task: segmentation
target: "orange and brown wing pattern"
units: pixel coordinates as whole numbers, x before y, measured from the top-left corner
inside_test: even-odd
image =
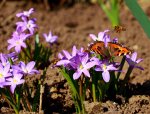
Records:
[[[110,51],[112,56],[121,56],[129,54],[131,54],[131,50],[126,47],[124,47],[120,44],[119,43],[115,43],[109,42],[108,45]]]
[[[108,42],[108,46],[106,48],[104,42],[100,41],[99,41],[95,42],[95,43],[90,45],[89,48],[90,50],[94,52],[103,56],[103,57],[116,56],[121,56],[129,54],[131,54],[131,50],[126,47],[124,47],[120,44],[118,43]]]
[[[99,41],[95,42],[95,43],[90,45],[89,49],[94,52],[103,56],[104,57],[108,56],[108,51],[106,47],[105,46],[104,42],[100,41]]]

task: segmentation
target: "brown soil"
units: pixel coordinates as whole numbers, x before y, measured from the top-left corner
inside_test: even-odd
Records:
[[[41,41],[43,41],[42,37],[42,33],[48,33],[50,29],[55,33],[59,35],[58,41],[59,45],[53,47],[54,57],[63,49],[71,51],[73,45],[77,45],[78,48],[82,47],[86,47],[91,40],[88,36],[90,32],[91,33],[98,34],[99,31],[102,31],[108,28],[112,28],[111,24],[104,13],[98,5],[77,4],[69,8],[62,8],[58,10],[52,11],[47,11],[43,5],[26,3],[20,2],[15,2],[7,1],[0,9],[0,37],[1,37],[0,41],[1,43],[0,48],[0,52],[7,52],[7,39],[9,39],[12,33],[15,29],[15,24],[16,20],[15,15],[16,13],[24,10],[28,10],[29,8],[34,7],[36,11],[33,16],[37,18],[39,29],[39,33],[41,37]],[[130,85],[131,83],[133,89],[128,100],[126,102],[121,96],[117,96],[120,101],[116,102],[110,101],[109,100],[102,103],[91,103],[85,102],[86,108],[89,114],[99,114],[103,113],[110,114],[133,114],[140,113],[149,114],[150,112],[150,67],[150,51],[149,44],[150,46],[150,41],[137,21],[126,7],[122,7],[120,16],[122,25],[126,25],[127,31],[117,34],[121,43],[125,44],[138,53],[138,57],[145,59],[140,65],[145,69],[142,71],[135,69],[131,76],[130,81]],[[67,83],[57,69],[51,69],[51,65],[47,73],[47,78],[45,82],[47,84],[45,93],[46,95],[43,100],[44,104],[43,105],[43,109],[46,114],[52,113],[56,114],[61,113],[75,113],[75,111]],[[150,16],[149,10],[150,8],[150,3],[148,7],[146,3],[146,9],[143,5],[145,12]],[[7,108],[2,108],[0,113],[7,112]]]

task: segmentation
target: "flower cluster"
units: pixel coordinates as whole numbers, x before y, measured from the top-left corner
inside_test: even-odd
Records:
[[[73,79],[77,79],[83,74],[88,77],[90,77],[90,75],[89,71],[92,67],[95,71],[103,73],[102,74],[103,79],[105,82],[109,82],[110,80],[110,72],[113,71],[117,71],[122,72],[118,70],[120,63],[113,62],[109,60],[110,58],[101,59],[96,55],[90,52],[91,53],[88,53],[82,48],[79,50],[76,49],[76,46],[74,46],[71,54],[67,51],[63,50],[62,53],[59,53],[58,58],[60,59],[57,63],[56,65],[58,66],[62,66],[68,69],[69,70],[74,70]],[[94,34],[90,34],[90,37],[95,41],[102,41],[104,42],[106,47],[107,47],[108,42],[118,42],[118,40],[119,39],[115,38],[111,41],[110,36],[111,35],[105,34],[110,31],[108,30],[103,31],[105,32],[99,32],[99,33],[97,38]],[[136,61],[137,54],[135,53],[137,52],[133,53],[131,59],[129,55],[126,55],[126,59],[130,66],[136,67],[142,69],[141,67],[135,66],[138,63],[143,59],[139,59]]]
[[[20,62],[18,65],[12,64],[11,64],[9,60],[10,60],[11,58],[12,62],[16,62],[14,61],[17,60],[17,56],[13,53],[9,53],[11,54],[0,54],[0,87],[2,88],[6,86],[10,86],[10,89],[13,94],[14,92],[14,91],[17,85],[19,85],[25,82],[24,77],[25,76],[28,74],[40,73],[38,71],[34,69],[35,63],[34,61],[29,62],[26,66],[25,63],[21,61]]]
[[[17,14],[16,16],[20,19],[20,21],[16,23],[16,29],[13,33],[10,39],[8,39],[8,45],[7,49],[9,50],[13,48],[15,49],[15,51],[9,54],[0,54],[0,88],[1,92],[4,96],[9,105],[11,105],[14,110],[16,114],[18,114],[21,106],[20,105],[25,106],[23,105],[29,104],[29,107],[26,107],[26,110],[31,109],[33,110],[31,111],[37,111],[38,107],[39,102],[38,97],[40,97],[39,94],[42,88],[41,84],[42,85],[44,80],[43,78],[38,80],[35,81],[39,83],[33,87],[38,95],[32,96],[32,99],[34,99],[34,103],[28,99],[29,95],[31,99],[32,91],[29,92],[29,88],[33,88],[31,86],[26,83],[26,78],[30,75],[37,74],[40,72],[34,68],[40,68],[42,65],[43,70],[43,74],[46,74],[47,64],[49,60],[49,58],[51,54],[51,50],[42,45],[39,41],[38,32],[34,32],[38,30],[38,26],[36,24],[36,19],[31,17],[31,14],[34,13],[34,9],[32,8],[27,11],[22,12]],[[43,36],[45,39],[50,45],[56,42],[58,38],[58,36],[54,35],[53,36],[51,30],[48,35],[44,33]],[[30,38],[35,36],[34,35],[36,36],[34,40],[35,40],[35,44],[33,45],[30,44]],[[21,100],[24,100],[23,103],[20,103]]]
[[[35,18],[31,18],[30,20],[30,16],[34,11],[34,10],[32,7],[29,11],[25,11],[22,13],[18,13],[16,16],[22,19],[21,20],[21,21],[16,23],[17,27],[16,26],[16,30],[12,35],[11,39],[8,40],[9,45],[8,46],[8,50],[9,50],[14,47],[16,52],[19,53],[20,53],[21,49],[21,48],[25,48],[27,47],[25,42],[27,38],[28,38],[32,35],[34,34],[35,30],[36,27],[37,29],[36,20]]]
[[[25,42],[34,32],[37,27],[37,26],[35,23],[35,19],[30,19],[30,15],[34,12],[34,9],[32,7],[29,11],[25,11],[22,13],[18,13],[16,16],[21,18],[22,21],[21,22],[17,22],[16,25],[17,25],[16,30],[17,31],[13,32],[12,36],[8,41],[9,45],[8,46],[8,50],[14,47],[16,52],[15,52],[8,54],[0,54],[0,87],[3,88],[7,86],[10,86],[10,89],[12,93],[14,93],[16,86],[24,83],[25,82],[24,77],[28,75],[28,74],[32,74],[39,73],[38,71],[34,69],[35,65],[35,63],[36,62],[32,61],[26,64],[22,61],[19,61],[19,64],[16,64],[18,59],[18,54],[20,53],[21,49],[21,48],[25,48],[27,47]]]
[[[89,69],[93,67],[95,70],[96,71],[101,71],[102,73],[103,78],[105,82],[108,82],[110,78],[109,70],[110,71],[115,71],[118,69],[115,67],[115,63],[109,63],[107,60],[103,61],[96,57],[94,57],[90,54],[87,54],[89,53],[83,51],[83,48],[82,48],[79,50],[76,49],[76,46],[74,46],[72,52],[72,54],[68,54],[70,53],[64,50],[63,51],[63,56],[60,52],[59,55],[59,59],[60,59],[62,60],[58,61],[56,65],[59,66],[63,65],[65,67],[69,70],[73,70],[76,72],[73,74],[73,78],[76,79],[77,79],[81,76],[82,72],[85,76],[90,77]]]

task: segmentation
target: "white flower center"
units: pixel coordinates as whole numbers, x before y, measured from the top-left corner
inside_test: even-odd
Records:
[[[28,16],[28,12],[26,11],[24,11],[24,15]]]
[[[103,70],[105,71],[107,68],[106,64],[103,64],[102,67]]]
[[[29,22],[27,25],[27,28],[30,28],[31,26]]]
[[[16,83],[18,82],[17,79],[13,79],[13,83],[17,84]]]
[[[81,66],[78,68],[83,69],[83,65],[79,65]]]
[[[20,41],[16,41],[16,44],[19,45],[21,44]]]
[[[0,78],[3,78],[3,74],[0,73]]]
[[[28,73],[28,70],[25,68],[22,70],[26,73]]]

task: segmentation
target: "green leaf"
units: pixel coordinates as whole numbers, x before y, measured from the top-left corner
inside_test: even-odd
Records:
[[[142,27],[149,38],[150,38],[150,21],[142,9],[137,2],[137,0],[125,0],[125,2],[128,7],[131,11],[132,13],[138,21]]]
[[[65,69],[61,69],[61,72],[69,84],[73,93],[73,96],[77,96],[79,99],[79,95],[76,87],[75,81],[71,79],[71,78],[65,71]]]

